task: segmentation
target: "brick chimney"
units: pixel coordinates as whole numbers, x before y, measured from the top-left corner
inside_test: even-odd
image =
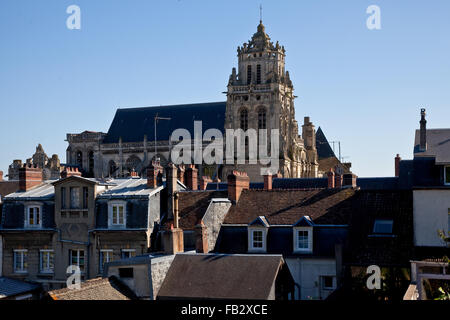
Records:
[[[421,110],[420,130],[420,135],[419,150],[422,151],[426,151],[427,149],[427,139],[426,124],[427,122],[425,118],[426,116],[426,111],[423,107]]]
[[[195,165],[189,165],[187,169],[186,170],[186,176],[185,174],[186,179],[185,184],[188,189],[193,190],[198,190],[198,169],[195,168]]]
[[[173,194],[174,212],[174,216],[173,218],[174,222],[170,229],[166,230],[162,233],[162,241],[164,252],[167,254],[175,254],[179,252],[184,252],[184,237],[183,230],[179,226],[178,219],[179,221],[178,204],[179,197],[178,193]]]
[[[43,176],[42,169],[37,167],[36,165],[24,165],[23,167],[19,168],[19,190],[22,191],[27,191],[34,187],[38,186],[39,185],[43,182]]]
[[[139,176],[137,172],[133,169],[132,170],[130,173],[130,177],[134,178],[138,178]]]
[[[343,187],[346,188],[356,188],[357,184],[357,177],[356,175],[352,173],[348,173],[343,175]]]
[[[343,176],[337,173],[335,175],[335,188],[342,188],[343,184]]]
[[[395,158],[395,177],[399,177],[400,171],[400,164],[401,158],[398,153]]]
[[[152,189],[157,187],[162,184],[162,172],[163,170],[161,166],[159,161],[152,161],[152,162],[147,169],[147,187]]]
[[[201,222],[195,226],[196,249],[197,254],[198,253],[208,253],[208,243],[207,232],[207,228],[204,224],[203,221],[199,221]]]
[[[77,176],[81,177],[82,175],[78,168],[79,167],[65,167],[63,171],[61,173],[61,177],[62,179],[65,178],[72,176]]]
[[[185,169],[184,164],[183,166],[182,164],[178,166],[177,175],[178,180],[183,184],[184,184]]]
[[[237,203],[243,190],[245,189],[249,190],[249,186],[250,180],[248,176],[245,172],[234,171],[227,177],[228,187],[228,198],[232,201],[236,203]]]
[[[335,174],[333,170],[331,168],[330,170],[327,174],[328,180],[328,189],[332,189],[335,188]]]
[[[212,182],[212,178],[211,180],[208,176],[202,176],[199,181],[199,189],[202,190],[206,190],[207,186],[208,183]]]
[[[3,181],[3,171],[0,171],[0,181]]]
[[[264,190],[272,190],[272,184],[274,175],[273,175],[269,172],[268,172],[263,176],[264,180]]]

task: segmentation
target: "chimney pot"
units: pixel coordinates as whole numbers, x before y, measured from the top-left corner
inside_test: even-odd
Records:
[[[235,202],[236,203],[237,203],[243,190],[246,189],[248,190],[249,188],[250,179],[249,179],[248,175],[244,172],[233,171],[232,173],[228,175],[227,179],[228,185],[228,196],[230,200]]]
[[[395,158],[395,177],[399,177],[400,171],[400,164],[401,158],[398,153]]]
[[[263,176],[264,180],[264,190],[272,190],[273,175],[269,172],[268,172]]]
[[[327,174],[328,180],[328,189],[331,189],[335,188],[335,175],[334,170],[333,172],[330,168],[330,170]]]
[[[189,165],[189,166],[186,170],[186,187],[191,190],[198,190],[198,169],[195,168],[195,165]]]
[[[426,122],[427,124],[426,117],[426,111],[423,107],[421,110],[420,130],[420,143],[419,148],[422,152],[427,150],[427,141]]]

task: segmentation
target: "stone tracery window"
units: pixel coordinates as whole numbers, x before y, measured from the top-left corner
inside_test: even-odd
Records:
[[[251,82],[252,71],[252,67],[253,66],[249,65],[247,67],[247,84],[250,84]]]
[[[258,111],[258,129],[265,129],[267,128],[266,117],[266,112],[265,108],[261,107]]]

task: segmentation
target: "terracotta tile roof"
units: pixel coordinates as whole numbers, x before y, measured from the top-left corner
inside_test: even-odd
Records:
[[[211,199],[216,198],[227,198],[227,191],[187,191],[185,192],[179,192],[179,214],[180,218],[179,223],[179,227],[185,230],[194,230],[195,227],[203,217],[210,203]],[[166,221],[166,227],[174,221],[171,220]]]
[[[111,277],[109,278],[96,278],[83,282],[80,289],[71,289],[65,288],[48,292],[51,298],[55,300],[125,300],[136,299],[136,297],[132,291],[128,287],[115,277]]]
[[[244,190],[237,204],[232,206],[225,219],[224,224],[247,224],[251,222],[259,216],[265,216],[270,225],[293,225],[304,216],[310,216],[315,224],[348,224],[351,211],[352,198],[357,190],[354,189],[321,189],[317,190]]]

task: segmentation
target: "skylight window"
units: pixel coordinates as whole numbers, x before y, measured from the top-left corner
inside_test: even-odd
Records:
[[[387,220],[377,219],[374,224],[373,231],[374,234],[392,234],[393,228],[393,220]]]

